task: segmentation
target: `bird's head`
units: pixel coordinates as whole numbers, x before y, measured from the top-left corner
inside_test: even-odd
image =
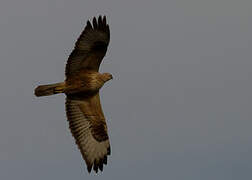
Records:
[[[103,73],[102,76],[101,76],[103,81],[105,82],[110,80],[114,78],[113,77],[112,74],[108,73]]]

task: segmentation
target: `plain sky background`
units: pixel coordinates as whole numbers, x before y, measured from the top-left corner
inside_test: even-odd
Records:
[[[0,112],[1,116],[0,131],[0,180],[30,180],[59,179],[63,180],[100,179],[106,180],[117,179],[127,180],[132,179],[207,180],[252,180],[252,80],[252,0],[99,0],[1,0],[0,5]],[[65,114],[65,95],[37,98],[33,94],[34,88],[40,84],[52,83],[64,80],[64,70],[66,61],[75,43],[87,20],[100,14],[106,14],[111,30],[111,42],[106,56],[101,67],[101,72],[111,72],[115,78],[103,87],[101,94],[103,109],[106,116],[112,148],[112,155],[102,173],[88,175],[85,164],[70,133]]]

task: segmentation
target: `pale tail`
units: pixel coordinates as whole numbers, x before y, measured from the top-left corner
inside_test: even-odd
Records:
[[[62,83],[58,83],[46,85],[42,85],[38,86],[35,90],[35,95],[39,97],[40,96],[47,96],[60,93],[64,93],[65,85],[65,84],[63,81]]]

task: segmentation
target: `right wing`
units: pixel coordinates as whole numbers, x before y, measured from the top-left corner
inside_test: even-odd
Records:
[[[74,99],[76,98],[67,97],[66,102],[66,110],[69,123],[69,127],[74,137],[84,159],[87,165],[88,172],[91,172],[92,167],[97,174],[99,168],[102,172],[103,168],[103,164],[107,164],[107,155],[110,155],[110,145],[107,132],[107,128],[104,116],[101,108],[99,94],[98,92],[95,96],[82,100]]]

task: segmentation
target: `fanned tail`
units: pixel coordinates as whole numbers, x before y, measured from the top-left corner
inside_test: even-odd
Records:
[[[35,93],[34,94],[38,97],[43,96],[47,96],[60,93],[64,93],[65,87],[65,83],[63,82],[59,83],[58,83],[46,85],[42,85],[38,86],[35,90]]]

